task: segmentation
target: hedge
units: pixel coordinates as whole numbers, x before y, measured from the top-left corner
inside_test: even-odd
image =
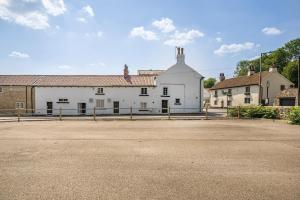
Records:
[[[300,106],[294,106],[296,107],[292,107],[289,112],[288,115],[288,117],[289,123],[294,124],[300,125]]]
[[[228,108],[228,115],[231,117],[238,117],[238,112],[240,112],[240,117],[243,118],[262,118],[271,119],[275,119],[279,118],[279,112],[277,108],[270,107],[256,106],[250,106],[246,107],[240,107]]]

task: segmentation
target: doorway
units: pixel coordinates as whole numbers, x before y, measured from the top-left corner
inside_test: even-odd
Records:
[[[47,115],[52,115],[53,113],[53,102],[49,102],[45,103],[47,104]]]
[[[168,100],[162,100],[162,113],[168,113]]]
[[[85,115],[86,113],[86,103],[78,103],[78,113],[81,115]]]
[[[115,114],[119,114],[119,101],[114,101],[113,104],[113,113]]]

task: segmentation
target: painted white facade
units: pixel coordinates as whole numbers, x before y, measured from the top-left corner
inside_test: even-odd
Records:
[[[160,74],[156,76],[155,85],[152,87],[147,87],[148,96],[141,96],[141,87],[101,87],[101,85],[93,87],[66,87],[62,86],[56,87],[44,87],[35,86],[35,114],[47,114],[47,102],[52,102],[53,106],[52,114],[58,115],[61,107],[63,115],[75,115],[80,114],[78,107],[79,103],[86,103],[86,114],[93,114],[97,99],[101,99],[104,100],[104,109],[96,108],[96,114],[113,114],[114,102],[119,102],[119,114],[129,114],[132,106],[132,113],[147,114],[159,114],[163,112],[162,107],[162,100],[168,100],[167,106],[171,108],[171,113],[198,113],[202,111],[203,93],[203,77],[192,68],[185,64],[184,59],[183,49],[180,50],[181,54],[178,54],[176,64]],[[99,87],[103,88],[103,95],[97,95],[96,91]],[[59,99],[67,99],[68,102],[60,104]],[[167,95],[163,95],[163,89],[167,87],[168,93]],[[146,104],[146,108],[142,109],[141,104]],[[180,103],[176,103],[176,99],[179,99]]]
[[[217,107],[238,106],[259,105],[259,85],[247,85],[249,86],[244,86],[227,88],[214,90],[210,90],[210,103],[211,107]],[[290,88],[294,84],[283,76],[277,72],[276,68],[270,68],[269,72],[262,80],[262,100],[266,102],[265,105],[273,105],[276,96],[281,90],[283,85],[285,89]],[[246,93],[246,87],[250,87],[250,93]],[[230,88],[231,92],[231,95],[227,96],[227,93]],[[250,101],[246,101],[245,98],[250,98]],[[217,91],[217,95],[215,95],[216,93]]]

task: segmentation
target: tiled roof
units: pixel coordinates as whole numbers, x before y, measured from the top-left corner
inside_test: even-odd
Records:
[[[112,86],[119,87],[128,87],[149,86],[155,86],[154,76],[146,75],[145,76],[141,75],[131,75],[126,80],[123,75],[0,75],[0,85],[22,85],[45,86],[101,86],[114,87]]]
[[[258,85],[259,83],[259,73],[256,73],[250,76],[241,76],[233,78],[227,79],[226,79],[223,81],[219,82],[214,86],[210,90],[221,89],[229,88],[238,87],[252,85]],[[267,76],[270,72],[266,71],[262,72],[262,79]]]
[[[166,70],[138,70],[138,75],[158,75],[165,71]]]

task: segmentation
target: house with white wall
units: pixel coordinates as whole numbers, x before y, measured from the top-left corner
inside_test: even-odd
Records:
[[[219,82],[214,85],[210,90],[210,103],[211,107],[218,107],[239,106],[256,105],[260,105],[260,98],[263,105],[273,105],[277,94],[285,89],[293,87],[293,83],[287,79],[282,75],[278,72],[276,67],[271,67],[268,71],[264,71],[260,74],[253,71],[249,69],[248,75],[235,77],[236,78],[225,79],[224,73],[220,74]],[[261,92],[259,88],[260,82],[260,77],[261,79]]]
[[[165,70],[140,70],[137,75],[131,75],[127,66],[125,65],[123,75],[52,75],[40,76],[34,84],[35,92],[35,114],[49,114],[47,115],[58,114],[62,109],[63,115],[92,114],[95,109],[96,114],[129,114],[130,112],[142,114],[159,114],[168,113],[169,107],[172,113],[198,113],[202,111],[203,93],[203,76],[189,66],[185,64],[184,48],[177,48],[177,63]]]

